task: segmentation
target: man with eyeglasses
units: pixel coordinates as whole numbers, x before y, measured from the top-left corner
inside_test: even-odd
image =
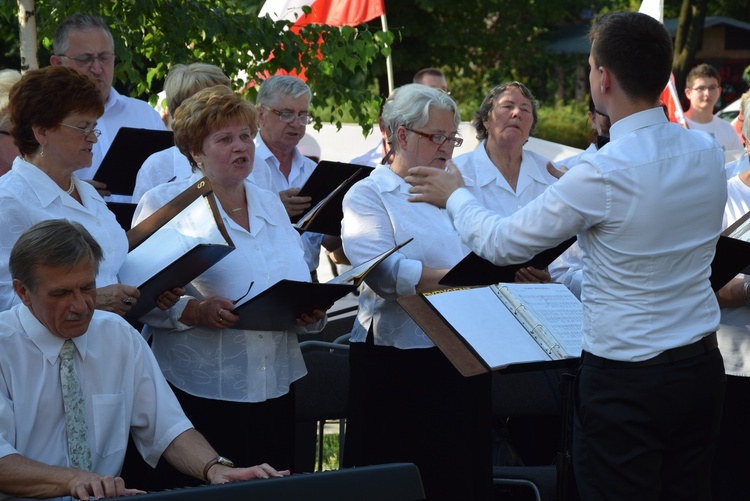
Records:
[[[92,180],[117,133],[121,127],[126,127],[165,130],[165,126],[157,112],[147,102],[121,95],[112,87],[115,61],[115,53],[113,37],[105,20],[98,16],[83,14],[74,14],[63,21],[57,28],[53,42],[53,54],[50,58],[50,64],[67,66],[92,78],[95,82],[105,103],[104,113],[97,122],[97,128],[102,132],[93,150],[92,166],[80,170],[75,174],[82,179]],[[102,183],[91,182],[103,196],[110,194]]]
[[[685,113],[688,128],[707,132],[712,135],[725,151],[743,150],[742,142],[730,123],[719,118],[714,115],[714,108],[721,95],[721,80],[719,72],[712,66],[708,64],[700,64],[691,70],[686,79],[685,93],[690,103],[690,107]]]
[[[298,146],[313,118],[310,113],[310,105],[312,93],[308,85],[298,77],[283,75],[269,77],[261,84],[256,101],[260,129],[256,138],[255,165],[270,170],[274,185],[290,217],[305,213],[310,207],[310,197],[298,197],[298,193],[317,165],[314,161],[306,157],[299,151]],[[322,234],[306,232],[302,236],[306,261],[314,281],[316,280],[320,251],[324,238]],[[340,247],[340,239],[326,237],[325,245],[330,252]]]

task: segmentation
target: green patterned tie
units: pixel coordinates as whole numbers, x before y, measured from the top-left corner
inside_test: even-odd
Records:
[[[88,440],[86,421],[85,405],[80,384],[74,368],[75,345],[71,339],[66,339],[60,354],[60,374],[66,422],[67,436],[70,464],[72,468],[88,471],[92,471],[91,456]]]

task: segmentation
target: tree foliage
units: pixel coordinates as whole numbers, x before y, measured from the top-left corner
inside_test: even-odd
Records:
[[[314,92],[313,109],[318,119],[336,122],[344,118],[368,125],[375,119],[381,100],[387,93],[385,55],[392,49],[396,85],[407,84],[418,69],[429,66],[443,69],[465,120],[470,118],[489,88],[503,81],[519,80],[525,83],[542,103],[557,106],[583,95],[581,68],[586,66],[586,55],[550,55],[546,50],[557,29],[569,23],[586,24],[591,14],[617,10],[637,10],[642,0],[409,0],[384,0],[391,33],[384,36],[375,22],[355,28],[308,27],[296,35],[287,29],[289,25],[256,18],[263,0],[37,0],[37,21],[40,32],[40,60],[44,65],[49,57],[50,39],[59,20],[74,12],[98,12],[108,18],[117,39],[116,87],[132,96],[151,97],[159,90],[170,64],[203,61],[218,65],[232,76],[276,73],[277,69],[307,68],[307,78]],[[677,65],[692,66],[702,15],[724,15],[750,22],[750,0],[664,0],[664,18],[678,18],[683,11],[689,14],[681,19],[676,50],[676,73],[678,85],[684,80]],[[17,24],[15,0],[0,0],[0,65],[18,67],[18,60],[6,59],[17,55]],[[254,98],[256,90],[252,86],[247,89],[248,98]]]
[[[342,115],[338,103],[351,103],[350,116],[368,130],[378,111],[380,98],[365,81],[373,63],[389,54],[393,35],[366,26],[335,28],[324,26],[308,26],[296,32],[290,30],[291,23],[256,17],[261,3],[235,0],[36,0],[36,8],[39,39],[48,56],[55,28],[62,19],[76,12],[98,13],[107,19],[114,37],[117,60],[115,71],[116,86],[128,94],[155,99],[172,64],[200,61],[217,65],[240,84],[249,98],[254,100],[259,80],[280,70],[299,73],[302,69],[314,93],[312,108],[326,111],[332,122],[340,124]],[[0,4],[0,16],[8,20],[15,16],[17,7],[6,0]],[[42,65],[49,59],[40,58]],[[319,117],[315,126],[320,127]]]

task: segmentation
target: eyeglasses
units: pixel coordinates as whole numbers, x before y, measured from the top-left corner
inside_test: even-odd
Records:
[[[716,85],[712,85],[710,86],[701,86],[693,88],[691,89],[694,91],[699,93],[710,92],[714,92],[720,89],[720,86]]]
[[[251,281],[247,290],[242,296],[237,299],[233,301],[233,304],[236,304],[246,297],[248,295],[254,284],[254,281]]]
[[[447,142],[447,141],[451,141],[453,147],[459,147],[463,144],[463,139],[459,137],[448,137],[444,135],[440,134],[429,134],[406,127],[403,127],[409,131],[415,133],[422,137],[428,138],[432,142],[436,144],[441,146]]]
[[[278,116],[280,121],[285,123],[292,124],[295,120],[299,122],[300,125],[307,125],[313,122],[313,118],[310,114],[300,114],[298,115],[292,112],[288,111],[279,111],[267,106],[263,107],[270,111]]]
[[[56,55],[59,57],[64,57],[72,60],[80,67],[86,67],[91,65],[97,59],[101,65],[105,65],[114,60],[115,54],[110,52],[104,52],[97,55],[95,54],[84,54],[80,56],[76,57],[69,56],[62,54]]]
[[[79,132],[85,136],[88,136],[93,133],[97,139],[101,134],[101,130],[92,127],[86,128],[82,128],[75,126],[62,123],[57,124],[72,129],[73,129]]]

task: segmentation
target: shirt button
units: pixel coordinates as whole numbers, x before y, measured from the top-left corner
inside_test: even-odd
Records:
[[[265,371],[266,367],[265,366],[261,366],[261,370],[264,371]]]
[[[269,274],[265,274],[264,276],[267,280],[270,279],[270,275]]]
[[[263,339],[263,335],[261,334],[259,334],[259,339]]]

